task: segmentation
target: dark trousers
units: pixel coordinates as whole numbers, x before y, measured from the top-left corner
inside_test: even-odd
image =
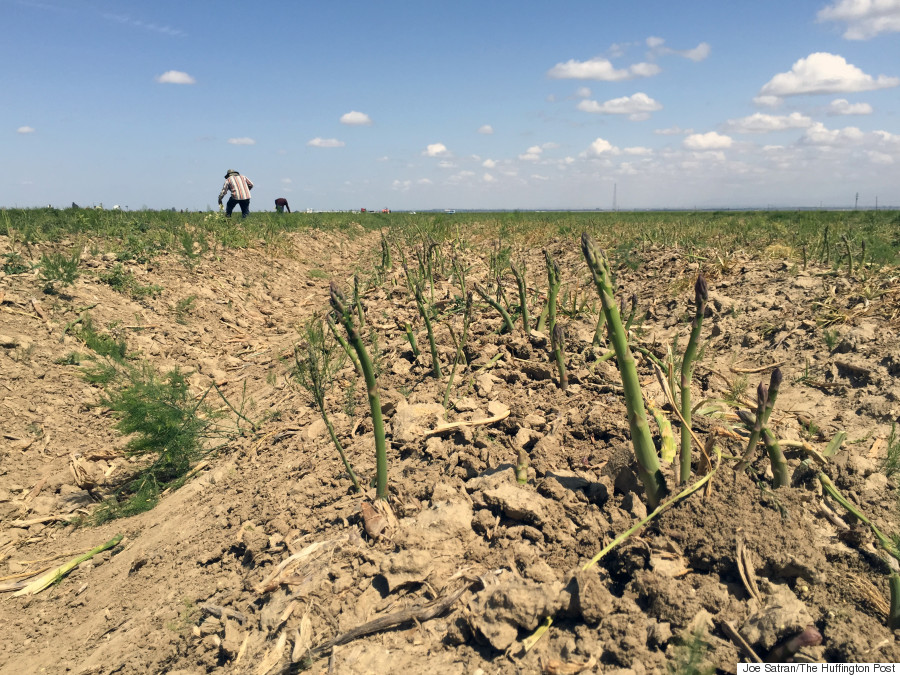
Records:
[[[230,217],[236,205],[239,205],[242,213],[242,218],[247,218],[250,212],[249,207],[250,199],[237,200],[233,197],[229,197],[226,207],[226,211],[225,213],[226,217]]]

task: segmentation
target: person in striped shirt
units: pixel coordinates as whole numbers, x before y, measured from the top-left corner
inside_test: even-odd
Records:
[[[226,205],[226,209],[225,213],[226,217],[230,217],[235,206],[239,205],[242,212],[242,218],[246,218],[249,214],[249,206],[253,184],[247,177],[240,174],[236,170],[230,169],[225,174],[225,182],[218,197],[218,203],[221,208],[223,199],[226,193],[230,191],[231,194]]]

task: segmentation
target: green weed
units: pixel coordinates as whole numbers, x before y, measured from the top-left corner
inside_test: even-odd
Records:
[[[177,301],[174,310],[175,318],[176,322],[183,325],[187,324],[187,316],[194,308],[194,304],[196,300],[197,296],[192,294]]]
[[[710,645],[707,641],[704,629],[702,627],[695,630],[689,638],[682,639],[679,645],[675,647],[673,659],[667,665],[668,672],[672,675],[711,675],[716,671],[715,667],[705,662]]]
[[[71,331],[74,336],[81,340],[90,349],[100,356],[108,358],[118,363],[123,363],[127,355],[127,345],[124,337],[117,337],[110,333],[99,332],[95,327],[90,315],[86,313],[75,322],[75,326],[70,326],[67,331]]]
[[[77,247],[72,252],[71,256],[67,257],[60,253],[54,252],[42,255],[40,265],[40,275],[42,280],[46,282],[45,291],[49,293],[55,292],[56,286],[71,286],[80,274],[79,269],[81,249]]]
[[[837,346],[840,336],[839,332],[835,329],[824,329],[822,335],[823,339],[825,342],[829,352],[833,352]]]
[[[155,285],[149,285],[145,286],[138,283],[133,273],[125,268],[121,263],[117,263],[109,272],[100,275],[100,280],[108,285],[118,292],[128,295],[135,299],[137,299],[148,296],[154,296],[163,290],[161,286]]]
[[[206,396],[195,402],[185,377],[177,368],[163,375],[159,374],[146,362],[139,367],[127,366],[116,371],[117,375],[108,385],[102,403],[110,409],[117,420],[115,428],[130,439],[127,445],[127,454],[132,457],[151,457],[151,463],[140,470],[113,495],[107,499],[93,516],[97,524],[116,518],[143,512],[155,506],[162,491],[168,487],[180,485],[194,463],[207,453],[206,441],[215,431],[215,420],[220,416],[205,402]]]
[[[23,257],[18,253],[14,251],[10,251],[3,255],[3,260],[2,269],[5,274],[12,275],[27,273],[31,268]]]

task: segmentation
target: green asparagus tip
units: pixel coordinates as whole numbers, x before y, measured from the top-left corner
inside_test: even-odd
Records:
[[[769,390],[776,389],[779,387],[783,380],[783,376],[782,371],[777,366],[773,371],[771,375],[769,388],[771,389]]]
[[[757,389],[757,403],[760,410],[764,408],[768,399],[768,393],[769,389],[764,383],[760,382]]]
[[[581,245],[583,253],[589,264],[592,268],[597,262],[593,240],[587,232],[583,232],[581,238]]]
[[[695,295],[696,303],[698,306],[702,303],[706,303],[708,299],[708,285],[702,271],[698,276],[695,286]]]

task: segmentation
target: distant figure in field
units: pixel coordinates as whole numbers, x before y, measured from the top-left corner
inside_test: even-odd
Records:
[[[247,177],[240,174],[236,170],[230,169],[225,174],[225,182],[218,197],[218,203],[221,208],[223,199],[226,193],[230,191],[231,194],[226,205],[225,217],[230,217],[235,205],[239,205],[242,212],[242,218],[246,218],[250,214],[249,206],[253,184]]]
[[[288,213],[291,213],[288,203],[287,199],[283,198],[277,198],[275,201],[276,210],[280,213],[283,213],[286,208]]]

